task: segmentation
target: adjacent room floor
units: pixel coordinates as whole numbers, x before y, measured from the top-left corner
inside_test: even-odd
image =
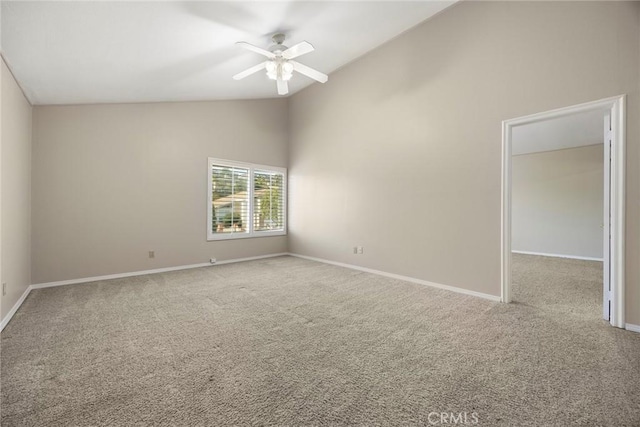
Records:
[[[602,319],[603,266],[602,262],[518,254],[512,254],[512,265],[513,299],[516,303],[533,307],[539,310],[551,312],[555,315],[578,321],[605,323]]]
[[[2,426],[110,425],[428,425],[443,414],[465,415],[470,422],[475,413],[480,425],[638,425],[640,418],[640,335],[608,326],[601,318],[596,294],[591,295],[592,277],[586,283],[555,260],[520,257],[514,258],[514,304],[504,304],[288,256],[271,259],[33,291],[2,334]],[[597,270],[599,266],[575,261],[576,271]]]

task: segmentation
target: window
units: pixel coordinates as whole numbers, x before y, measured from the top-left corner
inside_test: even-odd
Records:
[[[208,166],[209,177],[208,228],[208,240],[214,240],[281,235],[286,234],[286,169],[275,167],[266,166],[209,158]]]

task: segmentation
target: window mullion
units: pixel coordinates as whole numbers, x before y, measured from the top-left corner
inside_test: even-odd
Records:
[[[248,220],[249,226],[249,234],[253,236],[254,230],[254,201],[255,203],[254,196],[254,171],[253,167],[249,167],[249,180],[248,184],[249,196],[248,204],[249,216]]]
[[[235,211],[235,201],[236,197],[235,184],[235,169],[231,167],[231,222],[231,233],[233,234],[235,233],[235,229],[233,225],[234,221]]]
[[[269,202],[270,200],[269,217],[269,218],[272,224],[274,220],[273,211],[274,204],[273,203],[273,175],[269,175]]]

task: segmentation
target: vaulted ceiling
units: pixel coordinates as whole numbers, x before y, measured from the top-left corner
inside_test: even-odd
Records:
[[[3,56],[32,104],[71,104],[268,98],[277,97],[275,85],[262,71],[241,81],[234,81],[231,76],[263,60],[259,55],[238,48],[234,42],[245,41],[267,48],[271,43],[271,36],[277,32],[285,32],[289,46],[306,39],[317,50],[300,58],[300,62],[330,75],[334,71],[448,7],[456,1],[277,1],[134,2],[122,1],[3,1],[1,7],[1,39]],[[297,74],[290,83],[290,95],[313,83],[309,78]],[[381,67],[394,66],[382,63]]]

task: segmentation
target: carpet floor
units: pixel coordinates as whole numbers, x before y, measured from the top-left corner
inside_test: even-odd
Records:
[[[115,280],[34,290],[1,335],[1,420],[3,426],[201,426],[254,425],[309,426],[376,425],[393,426],[471,424],[490,426],[565,426],[569,425],[640,426],[640,334],[609,327],[600,317],[600,263],[514,255],[514,304],[503,304],[289,256]]]

